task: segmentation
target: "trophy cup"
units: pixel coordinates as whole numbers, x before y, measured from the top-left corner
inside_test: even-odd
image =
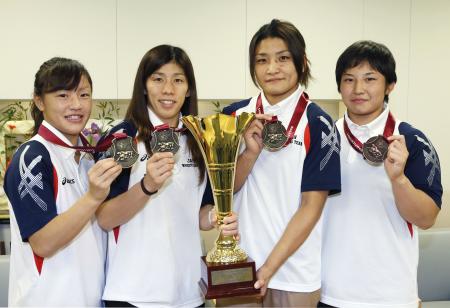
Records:
[[[219,225],[223,224],[223,219],[231,213],[233,196],[235,166],[242,134],[254,118],[254,113],[244,113],[237,117],[220,114],[211,115],[202,119],[192,116],[182,117],[182,121],[192,134],[200,147],[207,169],[214,197],[215,207]],[[260,293],[253,286],[256,280],[255,264],[237,244],[233,236],[225,236],[220,233],[215,243],[215,247],[205,256],[201,258],[201,277],[199,284],[205,299],[213,299],[245,295],[255,295]]]

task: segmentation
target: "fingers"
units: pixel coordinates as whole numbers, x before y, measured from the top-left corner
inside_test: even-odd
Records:
[[[387,159],[389,163],[401,163],[406,162],[407,158],[407,156],[403,151],[398,149],[393,148],[388,151]]]
[[[237,222],[238,217],[236,213],[237,212],[231,212],[228,216],[224,217],[225,218],[223,220],[224,224],[228,224],[232,223]]]
[[[393,141],[397,141],[405,145],[406,147],[406,143],[404,135],[394,135],[387,137],[387,138],[390,143],[392,143]]]
[[[255,282],[254,287],[255,289],[259,289],[265,285],[265,283],[263,279],[259,279]]]
[[[255,289],[259,289],[261,290],[260,293],[261,296],[264,296],[267,290],[267,288],[266,281],[263,279],[259,279],[255,282],[254,287]]]
[[[255,118],[259,120],[268,121],[272,120],[273,115],[271,114],[255,114]]]
[[[387,160],[392,163],[397,162],[401,163],[406,162],[407,159],[409,155],[409,153],[407,149],[405,139],[403,135],[395,135],[397,136],[392,136],[388,137],[388,141],[390,141],[389,147],[388,150]]]
[[[263,124],[261,121],[257,120],[256,120],[251,123],[246,132],[246,136],[252,136],[256,134],[257,135],[261,137],[262,136]]]
[[[160,153],[156,153],[151,156],[147,163],[147,173],[155,177],[159,177],[163,175],[172,170],[175,164],[173,153],[169,152],[164,152]]]
[[[110,168],[105,171],[99,178],[102,182],[105,187],[109,187],[113,181],[118,177],[122,170],[122,168],[118,163],[117,165]]]
[[[265,266],[267,265],[263,265],[258,269],[256,274],[257,278],[257,280],[254,285],[255,290],[256,289],[260,289],[261,291],[261,295],[264,296],[266,292],[270,279],[273,273],[270,269]]]
[[[154,153],[147,162],[145,180],[146,187],[147,187],[153,191],[160,189],[166,180],[172,175],[172,171],[175,165],[175,161],[173,153],[169,152],[161,152],[159,153]]]
[[[88,176],[90,177],[97,178],[101,177],[107,172],[112,169],[115,171],[121,171],[121,166],[116,162],[115,162],[113,158],[109,158],[107,159],[101,160],[94,164],[94,166],[90,168],[88,172]]]
[[[208,219],[211,226],[213,227],[217,226],[217,216],[215,210],[215,209],[213,206],[212,208],[208,213]]]
[[[223,223],[220,227],[220,229],[223,235],[228,236],[238,236],[238,225],[237,214],[233,211],[231,214],[223,219]]]
[[[122,171],[122,167],[116,162],[111,158],[99,161],[88,171],[89,187],[89,193],[93,198],[99,202],[102,202],[106,197],[109,192],[111,183]]]
[[[153,153],[153,154],[148,161],[151,162],[156,162],[162,159],[167,158],[172,158],[172,160],[174,156],[173,153],[169,152],[156,152],[158,153]]]
[[[253,156],[257,157],[261,151],[263,147],[262,130],[263,132],[263,123],[259,120],[257,119],[252,122],[246,131],[244,135],[245,142],[246,146],[246,151],[252,155]]]
[[[104,171],[104,170],[108,169],[117,164],[114,160],[113,158],[108,158],[106,159],[100,160],[97,162],[89,169],[88,174],[91,173],[103,173]]]
[[[234,236],[238,235],[238,223],[236,222],[232,222],[234,223],[227,224],[223,224],[220,226],[220,230],[221,230],[223,235],[228,236]]]

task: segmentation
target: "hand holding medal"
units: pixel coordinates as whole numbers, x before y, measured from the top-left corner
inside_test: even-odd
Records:
[[[402,135],[396,135],[388,137],[388,141],[390,142],[387,154],[387,157],[384,163],[385,168],[388,175],[391,180],[394,180],[405,174],[404,173],[404,169],[409,155],[406,145],[405,137]]]
[[[255,118],[246,130],[243,136],[245,141],[246,149],[244,150],[252,156],[257,157],[260,153],[264,147],[263,142],[263,136],[262,131],[263,133],[264,125],[265,121],[269,121],[272,119],[272,115],[266,114],[255,114]]]
[[[88,194],[98,202],[99,204],[105,200],[109,193],[111,184],[117,177],[121,173],[122,169],[120,165],[111,158],[101,160],[96,163],[89,169],[88,173],[89,187]]]
[[[173,153],[169,152],[159,152],[154,154],[148,159],[146,167],[146,173],[144,177],[144,184],[148,191],[153,192],[159,190],[165,182],[173,173],[175,162]]]

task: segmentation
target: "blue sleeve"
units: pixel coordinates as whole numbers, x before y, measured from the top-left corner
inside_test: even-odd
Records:
[[[242,108],[248,105],[250,101],[250,99],[246,99],[238,102],[233,103],[223,108],[222,113],[229,115],[234,115],[237,110]]]
[[[426,136],[420,131],[408,124],[403,122],[399,126],[399,133],[405,136],[406,145],[409,153],[404,172],[415,188],[422,190],[433,199],[438,207],[441,207],[443,189],[441,183],[441,170],[439,158],[432,144]]]
[[[327,114],[315,104],[311,102],[306,110],[308,119],[308,123],[310,138],[310,146],[305,159],[303,169],[301,191],[329,191],[330,195],[341,191],[340,158],[340,137],[331,117]]]
[[[37,141],[29,141],[21,146],[14,155],[5,175],[4,184],[4,190],[10,202],[19,227],[20,233],[23,241],[28,241],[28,238],[43,227],[55,217],[57,216],[56,201],[54,182],[54,170],[49,153],[43,144]]]
[[[208,175],[207,177],[207,181],[204,193],[201,204],[202,207],[209,204],[214,205],[214,199],[212,189]]]
[[[119,176],[112,182],[109,193],[106,199],[107,201],[127,191],[128,189],[130,178],[131,168],[123,169]],[[108,136],[114,133],[122,132],[127,134],[129,136],[135,137],[137,133],[136,127],[130,122],[124,120],[124,121],[120,123],[114,127],[106,134],[99,140],[99,143]],[[103,153],[96,153],[96,161],[101,157]]]
[[[116,197],[125,192],[128,191],[129,184],[130,178],[131,168],[125,168],[127,169],[122,169],[122,171],[118,177],[113,181],[110,187],[110,191],[106,199],[107,200],[109,200]]]

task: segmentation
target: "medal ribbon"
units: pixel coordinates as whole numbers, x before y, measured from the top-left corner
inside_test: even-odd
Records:
[[[285,147],[290,144],[294,136],[296,129],[303,114],[306,108],[308,99],[308,95],[304,92],[303,92],[300,97],[298,101],[291,119],[288,126],[287,131],[287,136],[288,138],[283,146]],[[256,114],[264,114],[264,111],[262,103],[261,94],[259,94],[256,104]],[[274,122],[278,121],[277,116],[273,116],[270,122]]]
[[[347,138],[350,144],[353,148],[356,151],[362,154],[363,145],[360,140],[357,139],[352,133],[348,126],[347,122],[344,117],[344,131]],[[383,136],[386,138],[392,135],[394,131],[395,125],[395,120],[391,112],[389,112],[388,116],[383,133]]]
[[[165,124],[158,125],[153,128],[153,131],[158,132],[158,131],[162,131],[170,129],[172,129],[176,132],[182,132],[186,130],[187,129],[183,127],[181,128],[171,128],[168,123],[163,123]]]
[[[39,127],[38,134],[46,140],[52,143],[65,147],[77,150],[83,152],[91,153],[100,152],[106,151],[111,145],[113,139],[120,139],[128,137],[125,133],[115,133],[105,138],[101,143],[96,146],[91,146],[85,137],[81,134],[79,134],[83,146],[73,146],[68,144],[62,140],[57,136],[49,129],[46,126],[42,125]]]

